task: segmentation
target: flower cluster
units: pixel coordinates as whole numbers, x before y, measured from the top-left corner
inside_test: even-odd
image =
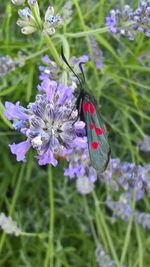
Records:
[[[59,14],[54,15],[54,8],[51,6],[48,7],[45,14],[45,18],[44,23],[41,21],[39,8],[36,0],[28,0],[29,7],[25,7],[25,8],[19,10],[18,13],[20,18],[17,21],[17,25],[21,27],[21,32],[24,34],[31,34],[39,29],[41,30],[43,34],[47,34],[51,35],[55,33],[55,28],[62,24],[62,20]],[[38,18],[38,22],[36,19],[33,12],[32,11],[32,7],[34,7],[36,11]]]
[[[150,136],[146,136],[143,141],[141,141],[138,145],[139,149],[142,151],[144,151],[149,152],[150,150]]]
[[[11,0],[11,2],[15,5],[21,5],[26,1],[24,0]]]
[[[104,250],[103,246],[100,244],[99,244],[96,249],[95,253],[96,259],[96,261],[99,267],[115,267],[117,266],[116,262],[111,259],[110,255],[107,254]]]
[[[136,31],[142,32],[145,36],[150,37],[150,26],[149,28],[150,22],[150,2],[149,0],[147,1],[141,1],[141,2],[137,8],[138,9],[133,10],[129,5],[125,5],[123,9],[121,10],[115,9],[117,10],[111,10],[109,16],[106,17],[106,25],[108,26],[109,30],[112,34],[123,35],[130,39],[128,40],[133,40],[135,35],[136,35]]]
[[[62,19],[59,14],[54,15],[54,8],[51,6],[49,6],[45,14],[45,21],[43,25],[43,34],[47,34],[51,35],[55,33],[55,28],[62,24]]]
[[[112,222],[115,222],[117,218],[120,218],[125,221],[128,221],[130,217],[132,214],[132,209],[129,202],[130,198],[128,195],[129,194],[121,194],[121,195],[118,201],[113,201],[110,196],[105,202],[105,205],[110,209],[114,212],[113,213]]]
[[[72,7],[72,1],[71,0],[67,0],[67,1],[63,7],[62,10],[61,14],[62,14],[63,21],[67,24],[71,22],[69,21],[71,21],[73,12]]]
[[[1,56],[0,59],[0,76],[3,76],[15,70],[16,66],[16,63],[11,57],[7,56]]]
[[[131,208],[130,201],[132,197],[131,198],[131,194],[122,194],[119,199],[118,201],[113,201],[111,198],[107,199],[105,203],[107,207],[113,211],[113,215],[112,220],[113,224],[118,218],[120,218],[125,221],[129,221],[130,217],[133,216],[134,223],[137,224],[141,225],[144,228],[150,229],[150,215],[149,213],[145,213],[138,210],[134,210]]]
[[[118,191],[119,187],[120,187],[125,190],[136,189],[140,199],[145,189],[148,193],[150,189],[150,180],[149,176],[150,170],[150,165],[145,165],[143,168],[141,165],[137,165],[133,163],[129,163],[127,162],[121,163],[119,159],[111,159],[108,165],[108,167],[106,171],[98,176],[100,180],[112,186],[114,190]]]
[[[23,52],[19,51],[17,57],[13,58],[9,56],[1,56],[0,59],[0,75],[1,77],[6,75],[10,73],[11,72],[12,72],[18,67],[19,67],[23,66],[25,61],[25,56],[21,53]]]
[[[97,179],[97,174],[95,169],[91,166],[88,150],[86,139],[86,136],[83,140],[82,145],[80,142],[80,147],[70,150],[67,155],[67,159],[69,163],[69,164],[68,168],[65,168],[64,175],[70,177],[71,179],[75,179],[76,177],[76,185],[77,191],[81,193],[82,194],[87,194],[91,192],[94,188],[94,184]]]
[[[25,155],[31,146],[37,151],[37,158],[40,165],[44,165],[49,163],[55,166],[57,165],[56,155],[64,153],[64,150],[72,148],[75,144],[79,144],[83,142],[82,138],[78,134],[84,126],[83,124],[76,122],[77,116],[77,110],[75,110],[75,100],[72,88],[66,86],[66,85],[57,83],[48,79],[44,79],[38,87],[40,94],[37,95],[34,103],[30,103],[26,108],[21,107],[19,101],[15,104],[8,102],[5,103],[5,113],[6,118],[13,121],[13,125],[15,129],[20,131],[28,139],[18,144],[14,144],[10,145],[11,152],[17,156],[17,160],[21,161],[25,159]]]
[[[2,228],[5,233],[10,234],[14,234],[15,236],[19,236],[21,232],[20,228],[18,228],[17,223],[15,221],[14,222],[10,216],[8,218],[4,213],[0,213],[0,227]]]
[[[84,144],[84,146],[71,150],[67,157],[69,164],[68,168],[65,169],[64,175],[69,176],[72,180],[72,178],[76,178],[77,188],[81,194],[85,194],[91,192],[93,189],[93,183],[95,183],[97,179],[104,183],[109,185],[116,191],[120,189],[131,192],[136,188],[137,194],[137,199],[141,199],[144,195],[144,191],[150,192],[150,166],[149,164],[142,167],[141,165],[137,165],[133,163],[129,163],[127,162],[121,163],[119,159],[111,159],[106,170],[102,173],[97,173],[91,164],[87,145]],[[88,189],[86,193],[86,188],[84,182],[87,181]],[[78,183],[80,182],[82,176],[83,188],[82,187],[82,183]],[[91,187],[90,189],[89,184]]]
[[[48,78],[55,81],[62,80],[63,73],[59,66],[53,61],[50,59],[48,55],[46,55],[42,58],[43,66],[42,64],[39,68],[40,72],[40,79],[43,80],[47,78]],[[85,55],[82,56],[78,58],[74,57],[72,57],[70,58],[68,62],[69,62],[70,66],[73,67],[73,68],[77,75],[78,74],[81,72],[81,71],[79,67],[79,63],[85,63],[89,60],[89,56]],[[76,88],[79,81],[77,79],[72,72],[68,70],[68,71],[66,74],[68,75],[67,78],[68,85],[72,87],[74,89]],[[63,60],[62,63],[63,65]]]
[[[90,39],[92,54],[91,56],[93,61],[94,61],[95,64],[98,69],[101,69],[103,66],[103,59],[104,61],[103,57],[103,53],[101,49],[100,49],[98,44],[94,37],[92,36],[91,35]]]

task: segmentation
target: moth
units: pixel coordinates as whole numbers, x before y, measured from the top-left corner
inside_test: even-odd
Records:
[[[89,93],[85,90],[85,79],[83,71],[82,66],[83,63],[79,63],[79,67],[83,76],[83,80],[80,79],[69,64],[66,59],[63,52],[63,49],[61,49],[61,55],[64,61],[74,74],[78,80],[80,85],[80,88],[78,88],[79,92],[76,103],[76,108],[77,108],[80,119],[81,120],[85,122],[87,136],[89,152],[91,163],[93,167],[96,171],[101,173],[102,172],[106,169],[109,162],[111,151],[108,141],[108,134],[106,126],[99,112],[97,103],[94,97]]]

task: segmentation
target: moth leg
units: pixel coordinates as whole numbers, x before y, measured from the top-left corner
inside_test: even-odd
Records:
[[[77,100],[76,105],[78,111],[78,115],[76,119],[73,123],[72,125],[73,125],[77,122],[80,117],[81,119],[81,120],[85,121],[81,118],[83,117],[82,114],[82,101],[83,101],[81,97],[80,96]]]

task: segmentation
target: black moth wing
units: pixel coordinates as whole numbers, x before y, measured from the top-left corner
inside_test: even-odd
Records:
[[[109,161],[110,155],[110,147],[108,141],[108,133],[107,133],[105,124],[98,110],[96,102],[93,97],[86,93],[83,99],[82,100],[82,113],[84,117],[84,120],[86,124],[86,128],[88,140],[89,152],[90,157],[92,165],[98,172],[103,172],[106,168]],[[90,106],[94,107],[94,113],[90,112],[89,108]],[[86,109],[85,111],[84,103],[88,103],[88,112]],[[98,132],[102,131],[102,134],[97,134],[96,129]],[[91,129],[91,125],[94,125],[93,129]],[[95,144],[95,149],[94,147]]]

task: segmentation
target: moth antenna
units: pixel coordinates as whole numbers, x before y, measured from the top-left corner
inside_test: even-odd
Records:
[[[84,84],[86,82],[84,73],[82,65],[86,63],[84,62],[80,62],[79,65],[80,70],[82,74]]]
[[[82,82],[78,76],[68,62],[65,56],[64,55],[63,48],[61,45],[61,55],[63,60],[69,68],[73,73],[78,80],[82,89],[83,86],[82,85]]]

